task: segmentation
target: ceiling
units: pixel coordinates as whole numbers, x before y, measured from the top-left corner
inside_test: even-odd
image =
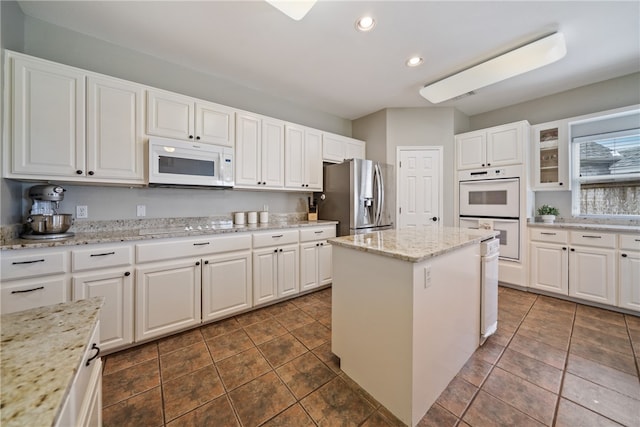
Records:
[[[420,87],[556,31],[564,32],[568,55],[558,62],[476,91],[475,95],[437,105],[455,107],[470,116],[585,85],[640,71],[640,2],[636,1],[468,1],[338,1],[320,0],[301,21],[294,21],[264,1],[70,1],[19,1],[20,6],[26,15],[222,78],[298,104],[348,119],[355,119],[385,108],[435,106],[419,95]],[[356,32],[354,22],[365,13],[376,19],[376,27],[368,33]],[[424,57],[424,64],[416,68],[407,68],[404,63],[412,54]]]

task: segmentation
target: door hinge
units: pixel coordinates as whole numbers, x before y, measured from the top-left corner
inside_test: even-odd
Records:
[[[399,212],[401,215],[401,207],[399,207]]]
[[[399,164],[399,168],[403,167],[402,166],[402,162],[400,160]]]

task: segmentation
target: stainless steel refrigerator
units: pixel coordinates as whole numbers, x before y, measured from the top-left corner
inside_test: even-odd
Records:
[[[391,166],[369,160],[359,159],[351,159],[339,164],[328,164],[324,166],[324,197],[319,197],[318,204],[318,219],[335,220],[339,221],[338,230],[339,236],[377,231],[393,227],[393,219],[391,206],[395,204],[392,196],[393,182]]]

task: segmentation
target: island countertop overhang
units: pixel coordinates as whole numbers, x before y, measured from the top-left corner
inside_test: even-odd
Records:
[[[482,230],[452,227],[425,226],[421,227],[386,230],[369,233],[352,235],[333,238],[328,240],[331,244],[360,251],[391,257],[409,262],[420,262],[425,260],[468,245],[477,244],[482,241],[499,235],[499,231],[491,230]]]

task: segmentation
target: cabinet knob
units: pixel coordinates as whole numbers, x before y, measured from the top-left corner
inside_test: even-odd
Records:
[[[263,184],[259,181],[256,183],[259,185]]]
[[[434,220],[434,222],[438,221],[438,217],[436,216],[435,216],[431,218],[433,222]]]
[[[202,137],[198,136],[197,135],[196,140],[200,140],[201,138]]]
[[[125,274],[123,275],[127,277],[130,276],[131,273],[127,271],[128,272],[123,273]]]
[[[278,249],[276,249],[275,248],[274,253],[277,253],[278,251]]]
[[[562,249],[566,251],[568,249],[566,247],[562,247]]]
[[[76,174],[80,175],[84,172],[82,170],[76,170]]]
[[[575,252],[575,249],[573,248],[571,248],[570,251]]]
[[[94,175],[94,171],[90,171],[89,170],[88,175],[93,176]]]
[[[200,262],[196,262],[195,265],[198,266],[200,265]]]
[[[317,248],[320,244],[318,243],[316,243]]]
[[[304,187],[305,185],[306,184],[301,184],[301,187]]]
[[[485,164],[483,162],[481,166],[484,167],[485,167]]]
[[[205,266],[207,264],[209,264],[209,262],[210,261],[206,260],[204,262]]]
[[[283,249],[279,249],[279,252],[283,252]]]
[[[262,182],[262,185],[266,185],[266,182]]]
[[[564,184],[561,182],[559,182],[559,185],[561,186]]]
[[[487,163],[487,166],[491,166],[491,163]]]
[[[194,138],[193,135],[188,135],[190,136],[187,138],[192,139]]]
[[[622,257],[625,258],[628,256],[626,253],[621,254]]]

